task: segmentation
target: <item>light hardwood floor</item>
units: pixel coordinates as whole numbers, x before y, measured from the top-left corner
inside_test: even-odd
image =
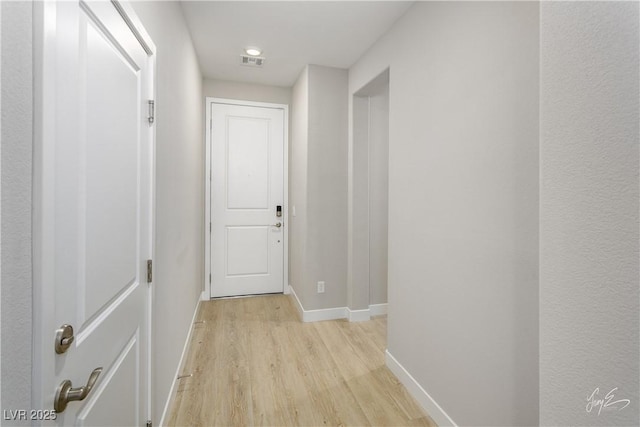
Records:
[[[386,345],[386,317],[378,317],[366,322],[351,323],[343,320],[308,323],[301,322],[290,298],[282,294],[247,298],[215,300],[202,303],[194,328],[188,356],[182,371],[194,375],[180,380],[168,426],[373,426],[437,426],[421,409],[385,365],[384,352]]]

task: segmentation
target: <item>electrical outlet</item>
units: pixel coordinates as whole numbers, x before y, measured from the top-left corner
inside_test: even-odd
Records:
[[[323,281],[318,281],[317,284],[317,293],[324,293],[325,291],[325,282]]]

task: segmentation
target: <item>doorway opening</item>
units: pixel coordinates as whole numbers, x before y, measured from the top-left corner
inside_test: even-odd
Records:
[[[353,145],[352,240],[352,302],[356,308],[367,305],[371,316],[387,314],[388,218],[389,199],[388,186],[389,136],[389,69],[386,69],[353,95]]]

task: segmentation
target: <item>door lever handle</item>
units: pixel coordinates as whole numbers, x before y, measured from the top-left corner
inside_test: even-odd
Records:
[[[282,227],[282,223],[281,222],[277,222],[279,223],[273,224],[271,225],[274,226],[278,228]]]
[[[80,401],[85,399],[91,391],[103,369],[101,366],[92,371],[86,385],[76,388],[72,388],[72,382],[68,379],[63,381],[56,390],[54,402],[54,408],[57,413],[64,412],[69,401]]]

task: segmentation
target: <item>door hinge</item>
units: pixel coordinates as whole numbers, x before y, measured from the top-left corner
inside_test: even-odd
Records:
[[[149,419],[146,423],[146,427],[152,427],[152,421],[150,420]]]
[[[148,114],[148,120],[150,124],[153,124],[155,120],[155,104],[154,100],[148,100],[148,106],[149,110]]]
[[[209,283],[211,283],[211,274],[209,274]]]
[[[152,260],[147,260],[147,283],[151,283],[153,278],[152,271]]]

